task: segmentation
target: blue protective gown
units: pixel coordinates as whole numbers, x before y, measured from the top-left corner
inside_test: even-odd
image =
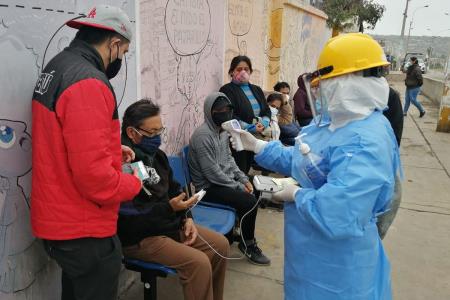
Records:
[[[400,169],[399,153],[394,134],[387,119],[379,112],[374,112],[366,119],[353,122],[332,132],[325,126],[317,127],[314,123],[302,129],[303,141],[309,145],[314,153],[322,156],[329,169],[326,183],[317,189],[305,187],[296,193],[295,202],[285,204],[285,300],[392,300],[391,289],[390,265],[377,232],[376,218],[387,209],[394,190],[395,175]],[[278,142],[270,142],[255,158],[258,164],[264,167],[295,178],[303,186],[308,185],[298,168],[303,158],[298,146],[284,147]]]

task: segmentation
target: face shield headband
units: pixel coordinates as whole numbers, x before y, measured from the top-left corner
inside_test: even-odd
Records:
[[[324,106],[323,99],[320,94],[320,85],[321,77],[332,72],[333,70],[333,66],[328,66],[323,68],[322,68],[311,73],[307,73],[302,76],[302,79],[304,83],[307,97],[311,110],[313,117],[314,122],[316,126],[320,126],[322,121],[323,115]],[[312,92],[312,80],[318,79],[317,86],[314,88],[317,90],[317,94]],[[320,106],[321,112],[317,112],[315,102],[320,98]],[[319,114],[320,116],[319,120],[316,119]]]

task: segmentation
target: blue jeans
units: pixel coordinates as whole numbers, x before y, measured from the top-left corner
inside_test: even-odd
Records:
[[[412,102],[413,105],[417,107],[417,109],[421,112],[425,111],[424,110],[421,104],[417,99],[417,97],[420,91],[420,87],[415,87],[417,88],[408,88],[406,89],[405,100],[404,110],[403,111],[405,115],[407,113],[411,102]]]

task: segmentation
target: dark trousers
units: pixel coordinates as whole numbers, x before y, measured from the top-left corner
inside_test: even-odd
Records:
[[[240,220],[244,215],[254,207],[257,201],[254,195],[244,191],[236,190],[231,188],[219,186],[214,185],[206,190],[206,193],[202,201],[211,202],[220,204],[227,205],[234,208]],[[248,214],[243,220],[241,230],[244,240],[248,241],[254,239],[255,223],[256,222],[257,210],[257,206],[253,211]]]
[[[44,247],[50,257],[54,259],[62,269],[62,300],[112,300],[117,299],[119,274],[120,273],[122,256],[120,240],[116,236],[105,238],[82,238],[78,239],[57,241],[49,240],[44,240]]]
[[[246,174],[248,174],[251,167],[254,161],[254,153],[250,151],[242,151],[236,152],[233,148],[232,153],[232,155],[236,163],[240,170]]]

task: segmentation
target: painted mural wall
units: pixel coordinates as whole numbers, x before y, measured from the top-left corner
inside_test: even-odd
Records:
[[[303,1],[295,0],[289,0],[284,2],[282,33],[282,44],[279,80],[287,81],[290,85],[292,90],[296,90],[297,86],[297,77],[303,73],[316,70],[317,62],[320,53],[325,43],[331,36],[331,31],[326,25],[326,15],[321,11],[309,5],[303,4]]]
[[[86,12],[96,4],[105,3],[123,8],[134,21],[134,1],[108,0],[91,0],[87,1],[67,0],[0,0],[0,152],[0,299],[5,300],[46,299],[45,300],[59,299],[60,289],[59,271],[55,264],[49,260],[40,243],[31,234],[29,213],[32,166],[31,161],[31,99],[34,87],[42,67],[57,53],[69,45],[76,31],[66,26],[57,34],[49,45],[49,40],[58,27],[68,20]],[[128,102],[136,100],[136,63],[134,45],[128,57],[128,82],[124,90],[125,67],[113,82],[122,113]],[[44,62],[43,55],[48,45],[48,50]]]
[[[188,142],[193,130],[203,122],[203,103],[206,96],[230,80],[227,73],[231,59],[238,54],[248,55],[252,59],[254,71],[250,81],[270,90],[277,80],[286,80],[295,88],[298,75],[305,71],[313,70],[320,50],[330,34],[325,25],[325,16],[319,11],[299,0],[140,0],[136,2],[123,0],[0,0],[0,124],[0,300],[39,299],[51,300],[60,298],[59,270],[56,265],[48,259],[39,242],[31,234],[29,220],[31,177],[31,96],[42,66],[69,44],[76,31],[65,26],[49,44],[44,63],[43,55],[51,37],[58,27],[69,19],[86,12],[96,4],[107,3],[123,8],[135,23],[135,8],[140,11],[136,19],[140,44],[136,52],[136,42],[132,43],[127,59],[127,85],[124,84],[125,67],[112,82],[118,98],[120,117],[128,105],[137,100],[138,96],[152,99],[161,106],[163,122],[167,129],[163,137],[165,151],[169,154],[177,154]]]
[[[140,65],[141,91],[142,97],[150,98],[161,106],[163,123],[166,128],[163,138],[163,147],[167,154],[178,154],[183,146],[188,144],[190,136],[193,132],[203,121],[203,106],[204,100],[208,94],[219,89],[222,84],[223,64],[224,0],[198,0],[192,1],[170,0],[140,0]]]
[[[228,0],[225,22],[225,50],[224,81],[228,82],[229,78],[228,74],[229,64],[232,58],[237,55],[246,55],[251,58],[254,71],[251,77],[251,82],[260,86],[267,90],[272,90],[273,85],[280,80],[285,80],[295,87],[298,75],[307,70],[313,70],[319,54],[324,44],[332,34],[326,25],[326,14],[310,5],[308,0]]]
[[[269,48],[267,36],[269,27],[268,18],[268,14],[271,8],[271,0],[227,0],[227,10],[225,14],[225,46],[224,81],[229,82],[230,78],[228,74],[229,66],[232,58],[238,55],[248,55],[252,61],[253,69],[253,73],[250,80],[253,84],[264,86],[264,81],[267,63],[267,58],[266,53]]]

